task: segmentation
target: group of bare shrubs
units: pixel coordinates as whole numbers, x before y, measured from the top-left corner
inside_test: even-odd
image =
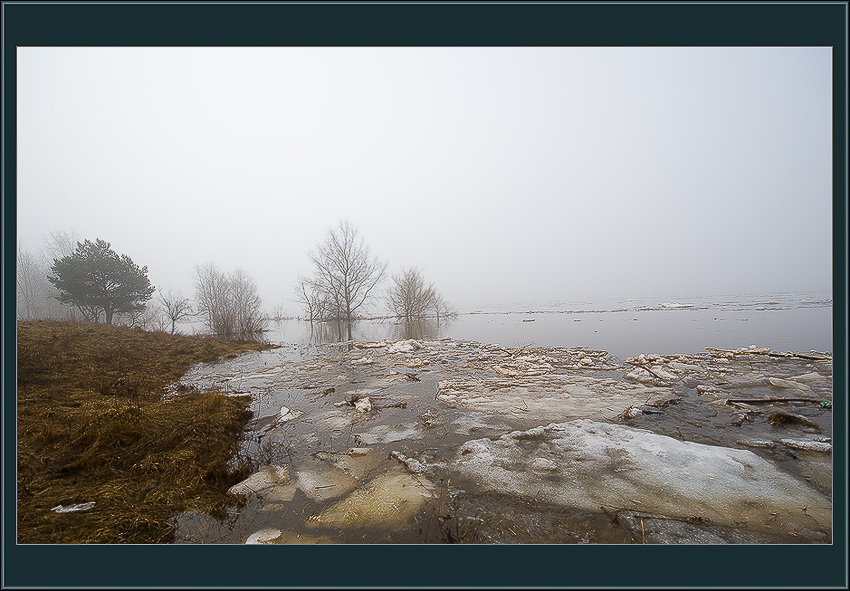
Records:
[[[214,263],[196,266],[195,282],[197,311],[207,328],[217,337],[240,340],[251,340],[266,328],[267,319],[262,309],[262,302],[253,279],[243,269],[237,269],[228,274],[220,271]]]

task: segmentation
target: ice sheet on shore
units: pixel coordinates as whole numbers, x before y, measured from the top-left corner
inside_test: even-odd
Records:
[[[790,524],[813,529],[830,529],[832,516],[831,501],[813,488],[783,472],[751,451],[687,442],[626,426],[581,419],[507,434],[496,440],[484,439],[472,440],[460,446],[451,467],[486,490],[512,494],[533,496],[550,503],[596,511],[601,507],[644,512],[730,525],[748,524],[753,529],[770,529],[769,523]]]

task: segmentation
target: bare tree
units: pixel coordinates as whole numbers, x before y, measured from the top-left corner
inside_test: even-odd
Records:
[[[358,231],[348,220],[340,222],[337,228],[330,229],[324,242],[319,244],[316,251],[309,254],[316,271],[312,285],[321,295],[324,302],[331,305],[338,323],[342,320],[346,321],[348,340],[352,340],[352,322],[358,310],[366,306],[373,296],[373,290],[385,276],[386,264],[370,256],[369,250],[362,238],[358,240]]]
[[[443,294],[436,293],[431,308],[435,312],[437,323],[442,315],[445,318],[450,318],[457,315],[456,309],[448,303],[442,295]]]
[[[58,290],[48,281],[50,266],[43,252],[35,253],[28,251],[19,242],[16,259],[16,318],[23,320],[73,318],[73,308],[60,303],[56,298],[59,294]]]
[[[300,303],[307,319],[310,323],[312,333],[314,323],[326,320],[332,320],[330,310],[332,307],[324,300],[324,296],[321,289],[316,280],[299,275],[299,280],[295,287],[296,300]]]
[[[184,298],[179,290],[175,293],[168,291],[168,293],[163,293],[160,289],[160,300],[166,317],[171,323],[171,334],[174,334],[177,322],[188,317],[192,314],[191,302],[188,298]]]
[[[240,268],[227,275],[220,271],[213,263],[196,266],[195,284],[197,309],[207,327],[215,334],[227,338],[237,339],[252,338],[265,329],[266,319],[262,311],[262,302],[257,292],[256,285],[251,277]]]
[[[262,308],[262,301],[257,291],[256,282],[242,269],[238,268],[229,274],[229,279],[232,297],[232,304],[236,321],[235,327],[241,338],[251,335],[255,335],[265,329],[267,322],[267,318]]]
[[[16,260],[16,310],[18,319],[76,319],[77,311],[73,305],[61,303],[57,298],[59,290],[48,281],[51,265],[56,260],[73,254],[76,248],[77,234],[72,230],[68,232],[51,231],[48,237],[44,237],[41,252],[28,252],[19,242]],[[86,318],[97,319],[98,313],[93,310],[86,310]]]
[[[408,322],[421,318],[431,309],[435,306],[437,295],[433,284],[426,286],[421,273],[417,268],[403,269],[399,275],[393,276],[393,284],[387,292],[387,304],[391,312],[396,316]]]
[[[169,329],[170,320],[167,315],[165,308],[161,303],[158,302],[154,305],[148,305],[145,311],[139,320],[140,325],[147,330],[163,332],[167,332]]]
[[[213,333],[218,334],[224,332],[226,326],[232,325],[232,320],[227,317],[229,311],[227,278],[212,262],[204,265],[196,265],[195,272],[195,299],[198,311],[202,316],[203,322]]]
[[[16,315],[19,320],[29,320],[40,318],[43,310],[44,289],[46,281],[47,271],[45,267],[37,257],[24,249],[19,241],[16,258]]]
[[[286,310],[282,302],[281,304],[276,305],[273,311],[273,318],[275,322],[280,323],[284,319],[286,314]]]
[[[48,236],[42,236],[43,246],[42,251],[43,263],[48,270],[56,260],[72,255],[75,251],[80,237],[73,228],[67,231],[50,231]],[[46,304],[46,318],[61,318],[76,320],[78,309],[73,305],[60,302],[58,298],[59,290],[48,282],[46,289],[49,295]],[[85,320],[97,321],[99,314],[96,310],[80,310]],[[45,282],[47,278],[45,273]]]
[[[74,253],[80,238],[72,228],[70,231],[51,231],[47,237],[43,237],[45,253],[49,260],[60,259],[70,255]]]

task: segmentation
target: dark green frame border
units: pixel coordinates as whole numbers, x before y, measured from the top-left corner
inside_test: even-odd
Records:
[[[399,3],[395,4],[167,2],[62,3],[3,2],[3,294],[3,588],[651,588],[847,588],[847,170],[847,40],[848,10],[847,2],[705,3]],[[15,46],[71,46],[279,46],[367,46],[434,45],[463,46],[832,46],[834,50],[834,258],[835,510],[834,544],[829,546],[279,546],[19,546],[15,544],[15,340],[14,283],[16,206],[15,141]]]

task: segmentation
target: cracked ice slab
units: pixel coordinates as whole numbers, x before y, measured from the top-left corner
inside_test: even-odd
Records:
[[[658,400],[675,398],[675,394],[670,387],[649,386],[611,379],[561,374],[551,374],[518,378],[455,379],[439,381],[437,399],[446,403],[492,415],[511,415],[534,424],[577,418],[596,418],[616,416],[629,407],[650,404]]]
[[[518,495],[530,495],[555,504],[595,511],[602,507],[624,510],[634,510],[684,518],[698,517],[719,524],[733,525],[745,522],[753,529],[772,529],[768,524],[796,524],[802,527],[831,529],[832,502],[813,488],[783,472],[751,451],[687,442],[626,426],[581,419],[507,434],[497,440],[483,439],[469,441],[460,447],[452,464],[453,469],[487,490]]]

